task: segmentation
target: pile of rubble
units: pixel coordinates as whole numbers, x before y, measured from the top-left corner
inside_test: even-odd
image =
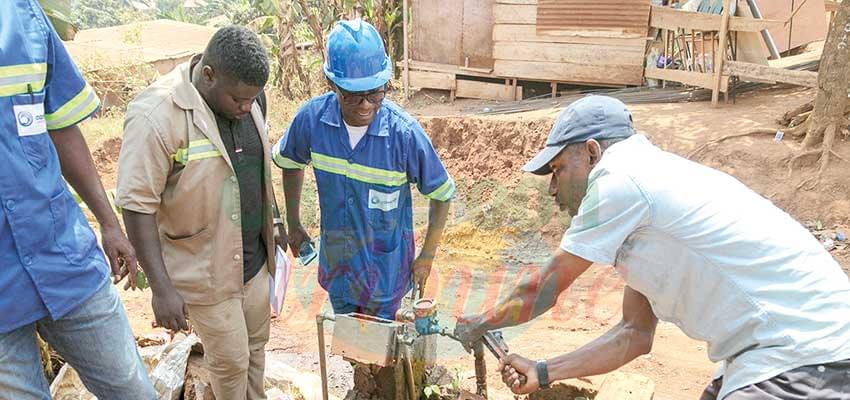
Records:
[[[158,400],[215,400],[210,385],[209,373],[206,369],[203,359],[203,347],[198,337],[194,334],[178,334],[171,339],[167,334],[137,338],[137,346],[158,395]],[[266,394],[269,400],[321,400],[320,378],[313,374],[300,372],[277,359],[273,353],[267,353],[265,379]],[[95,396],[88,392],[76,372],[69,364],[64,364],[51,384],[50,390],[52,398],[56,400],[96,400]]]

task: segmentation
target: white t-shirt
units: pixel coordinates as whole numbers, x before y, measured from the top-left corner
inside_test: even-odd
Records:
[[[360,127],[355,127],[348,124],[344,122],[347,131],[349,136],[349,140],[351,149],[353,150],[361,139],[363,138],[366,133],[368,129],[368,125]]]
[[[731,176],[660,150],[640,134],[610,147],[590,174],[588,192],[561,243],[563,250],[599,264],[613,264],[629,286],[646,296],[658,318],[675,324],[689,336],[708,343],[708,357],[715,362],[724,362],[721,368],[724,380],[718,399],[739,388],[760,382],[797,367],[850,359],[850,282],[837,263],[808,231],[787,214]]]

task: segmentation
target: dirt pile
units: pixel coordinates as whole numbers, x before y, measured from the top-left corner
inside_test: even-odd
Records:
[[[552,119],[502,119],[467,117],[434,117],[420,119],[421,124],[430,137],[442,160],[456,181],[479,181],[493,179],[512,185],[517,183],[522,175],[520,168],[541,148],[552,124]]]
[[[122,144],[122,137],[111,137],[100,143],[92,153],[92,158],[99,175],[103,181],[105,187],[109,188],[114,187],[115,179],[115,175],[117,171],[118,158]]]

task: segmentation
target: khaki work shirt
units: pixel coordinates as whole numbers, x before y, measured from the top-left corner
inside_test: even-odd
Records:
[[[187,303],[203,305],[215,304],[226,299],[243,296],[243,251],[239,184],[219,133],[214,114],[191,82],[189,62],[179,66],[144,90],[129,104],[124,127],[124,137],[119,158],[116,203],[122,208],[144,214],[156,214],[164,263],[171,282]],[[264,209],[263,236],[267,251],[267,268],[274,277],[274,253],[272,207],[274,201],[270,172],[268,126],[256,101],[250,112],[263,143],[264,163]]]

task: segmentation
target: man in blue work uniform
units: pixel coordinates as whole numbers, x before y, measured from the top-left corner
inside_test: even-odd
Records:
[[[273,152],[275,163],[282,168],[290,246],[295,254],[309,238],[300,221],[300,202],[304,167],[312,162],[316,176],[321,214],[321,240],[319,282],[328,293],[336,314],[357,312],[393,320],[403,295],[411,288],[411,271],[421,291],[427,280],[447,217],[450,199],[454,196],[455,186],[422,128],[413,118],[385,97],[386,85],[392,73],[392,65],[385,52],[382,40],[373,26],[360,20],[338,22],[328,38],[328,52],[324,72],[334,91],[312,99],[301,108]],[[422,249],[415,261],[412,216],[411,182],[430,200],[429,224]]]
[[[73,186],[95,215],[101,227],[103,249],[109,259],[116,282],[129,274],[129,286],[135,286],[136,260],[134,250],[124,235],[107,199],[84,139],[76,124],[90,116],[99,106],[99,99],[83,79],[38,4],[33,0],[5,0],[0,3],[0,157],[4,162],[0,175],[0,399],[50,399],[49,387],[42,371],[36,331],[78,372],[88,390],[101,399],[154,399],[156,395],[138,354],[125,312],[115,289],[109,282],[109,269],[92,230],[63,180],[63,176]]]

